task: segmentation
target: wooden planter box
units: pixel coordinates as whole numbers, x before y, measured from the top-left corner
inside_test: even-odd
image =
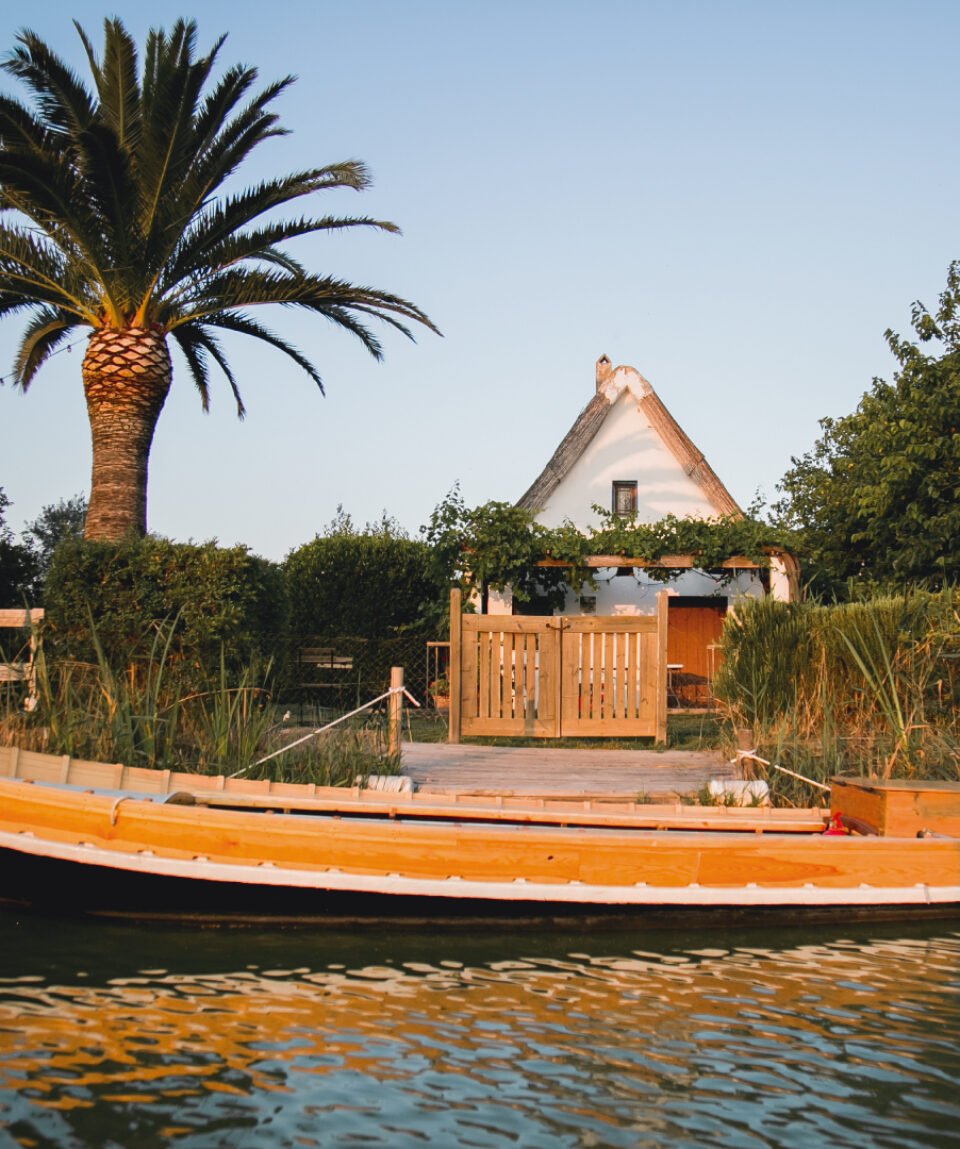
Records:
[[[831,809],[873,827],[879,835],[890,837],[915,837],[923,831],[939,834],[960,835],[960,782],[934,782],[906,780],[887,781],[868,778],[853,779],[836,778],[831,781]]]

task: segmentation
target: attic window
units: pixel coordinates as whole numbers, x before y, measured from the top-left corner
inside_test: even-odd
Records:
[[[632,517],[637,513],[638,482],[634,481],[612,481],[612,512],[619,517]]]

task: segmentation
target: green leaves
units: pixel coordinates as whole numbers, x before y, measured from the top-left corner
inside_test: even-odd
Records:
[[[111,665],[124,665],[141,646],[145,634],[154,632],[160,621],[177,619],[170,658],[183,661],[201,674],[203,667],[217,664],[222,646],[228,651],[232,672],[270,647],[285,626],[287,605],[282,576],[276,565],[250,554],[244,547],[221,548],[214,544],[176,544],[160,538],[149,537],[118,544],[69,540],[57,549],[47,578],[45,596],[49,635],[59,652],[89,659],[93,654],[88,609],[96,619],[97,637]]]
[[[303,635],[349,635],[378,640],[421,622],[425,611],[436,603],[442,607],[446,585],[432,569],[428,549],[422,541],[402,537],[388,519],[357,532],[348,516],[342,515],[332,525],[332,531],[292,551],[283,564],[288,583],[294,632]]]
[[[434,511],[424,532],[439,567],[466,590],[486,587],[498,590],[510,585],[518,602],[540,599],[545,606],[562,606],[567,586],[577,588],[590,578],[583,561],[590,555],[612,555],[655,562],[667,556],[693,556],[697,567],[717,571],[726,560],[740,555],[762,567],[770,565],[769,548],[790,549],[794,541],[792,534],[751,518],[685,519],[670,516],[651,524],[622,519],[598,507],[593,508],[602,521],[598,529],[584,534],[570,522],[552,530],[535,523],[533,514],[511,504],[492,501],[471,509],[466,507],[456,487]],[[667,582],[676,572],[670,568],[649,567],[648,576]],[[732,578],[734,571],[720,571],[720,579]]]
[[[888,332],[888,342],[901,367],[890,384],[876,379],[851,416],[821,422],[822,435],[811,451],[794,462],[779,486],[784,496],[776,508],[781,525],[802,533],[801,555],[821,590],[843,596],[846,579],[863,585],[917,583],[934,589],[955,579],[960,560],[960,347],[956,313],[960,289],[960,272],[954,263],[934,317],[918,304],[914,308],[914,328],[921,342],[941,341],[941,356],[924,354],[919,347]]]
[[[769,547],[778,547],[789,550],[796,541],[789,532],[753,518],[728,516],[707,520],[668,515],[656,523],[636,523],[631,520],[622,519],[600,507],[593,509],[601,517],[602,526],[592,534],[590,541],[591,553],[620,555],[655,561],[671,556],[693,556],[699,568],[713,570],[720,568],[725,561],[741,555],[762,568],[769,565]],[[661,572],[650,570],[651,577],[671,578],[672,573],[669,569]]]

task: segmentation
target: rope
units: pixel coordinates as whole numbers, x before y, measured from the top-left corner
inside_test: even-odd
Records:
[[[829,792],[831,787],[786,768],[769,762],[760,757],[752,750],[746,751],[738,750],[735,762],[739,762],[746,758],[757,762],[764,766],[768,767],[802,781],[823,791]]]
[[[413,706],[420,708],[420,704],[409,692],[405,687],[391,687],[387,691],[365,704],[345,714],[325,725],[280,748],[257,761],[242,768],[229,776],[231,778],[239,777],[251,769],[263,764],[325,732],[350,718],[359,714],[395,694],[402,694],[410,701]]]

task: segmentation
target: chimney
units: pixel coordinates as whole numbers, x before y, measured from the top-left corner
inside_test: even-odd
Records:
[[[600,391],[613,372],[613,367],[611,361],[608,356],[604,354],[596,361],[596,391]]]

